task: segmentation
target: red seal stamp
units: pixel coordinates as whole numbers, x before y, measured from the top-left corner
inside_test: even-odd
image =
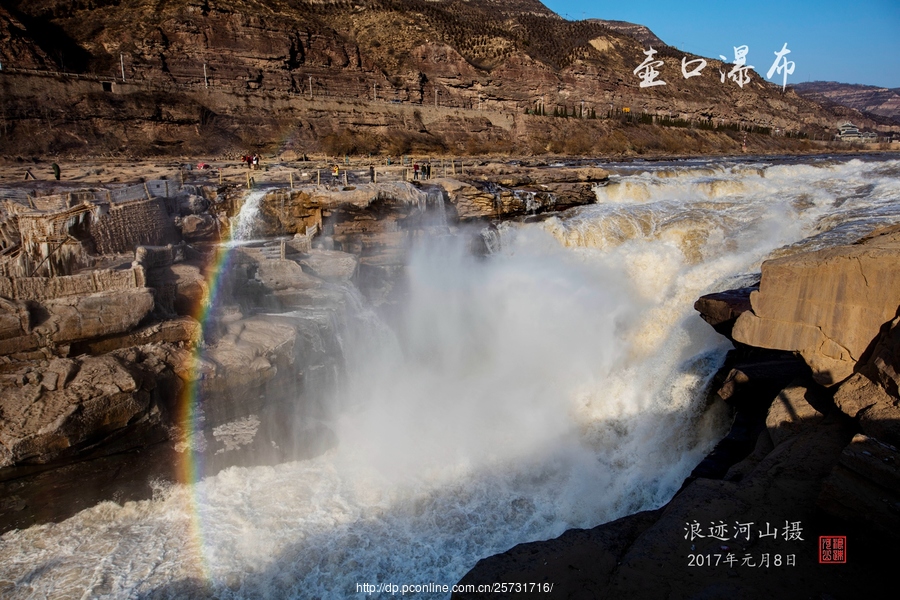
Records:
[[[846,563],[847,554],[846,541],[846,536],[819,536],[819,564],[841,564]]]

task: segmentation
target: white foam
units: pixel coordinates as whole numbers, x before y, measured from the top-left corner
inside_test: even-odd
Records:
[[[537,225],[499,227],[495,254],[486,261],[467,256],[461,245],[446,239],[412,253],[409,296],[395,335],[373,320],[345,346],[350,373],[335,404],[344,408],[335,426],[339,446],[314,460],[257,468],[231,468],[194,486],[165,489],[153,501],[98,505],[63,522],[8,533],[0,538],[0,580],[15,584],[14,597],[57,595],[123,597],[180,589],[170,586],[201,575],[200,564],[207,563],[213,593],[222,598],[273,597],[342,598],[354,595],[356,583],[455,583],[478,559],[525,541],[554,537],[570,527],[587,527],[665,502],[724,431],[721,413],[704,411],[701,392],[728,346],[691,309],[697,295],[733,284],[733,277],[755,268],[774,249],[817,231],[834,213],[861,214],[883,210],[899,187],[896,163],[847,162],[820,166],[794,165],[745,168],[676,169],[654,184],[647,199],[576,209]],[[203,545],[191,534],[190,494],[200,498]],[[835,206],[835,198],[868,185],[867,190]],[[727,180],[727,185],[695,181],[709,176]]]
[[[256,190],[248,192],[239,211],[238,215],[234,218],[232,226],[232,242],[247,241],[253,239],[253,235],[256,228],[259,215],[261,202],[267,193],[263,190]]]

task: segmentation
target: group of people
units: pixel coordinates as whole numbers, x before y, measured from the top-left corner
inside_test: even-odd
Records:
[[[417,161],[413,165],[414,179],[419,181],[421,173],[421,179],[431,179],[431,163],[427,162],[421,165]]]
[[[430,162],[414,162],[412,166],[414,180],[420,180],[431,179],[432,175],[432,166]],[[260,169],[260,155],[257,153],[250,155],[243,155],[241,161],[247,165],[248,169]],[[331,169],[332,183],[337,184],[341,182],[341,167],[337,164],[333,164]],[[369,171],[370,181],[374,183],[376,181],[375,166],[370,166]],[[388,164],[391,164],[391,157],[387,157]],[[309,160],[305,154],[302,160]]]
[[[254,154],[252,155],[246,155],[242,156],[242,162],[247,164],[248,169],[252,168],[255,169],[259,169],[260,159],[259,154]]]

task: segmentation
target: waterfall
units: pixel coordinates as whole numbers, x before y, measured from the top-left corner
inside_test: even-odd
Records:
[[[251,240],[259,215],[261,203],[267,192],[260,190],[255,190],[248,193],[245,198],[238,214],[232,220],[232,241],[235,242]]]
[[[473,258],[464,239],[425,235],[410,252],[407,295],[389,329],[372,311],[360,319],[358,333],[344,341],[348,374],[333,402],[342,408],[332,424],[338,446],[317,458],[269,467],[230,468],[195,485],[160,488],[154,501],[94,506],[61,523],[8,532],[0,538],[0,560],[5,580],[22,586],[22,596],[159,597],[204,594],[219,597],[346,598],[357,594],[357,584],[453,584],[480,559],[526,541],[556,537],[568,528],[592,526],[665,503],[728,427],[720,406],[706,407],[703,392],[730,345],[695,314],[692,304],[702,294],[733,286],[773,254],[838,242],[866,227],[900,222],[900,160],[737,165],[726,161],[628,172],[597,192],[600,203],[566,211],[539,223],[507,223],[489,232],[491,256]],[[249,194],[237,222],[251,222],[262,195]]]
[[[431,218],[428,221],[428,225],[444,228],[448,226],[446,215],[445,196],[445,191],[439,187],[431,187],[426,190],[427,195],[426,204],[426,210],[430,211],[429,214]]]

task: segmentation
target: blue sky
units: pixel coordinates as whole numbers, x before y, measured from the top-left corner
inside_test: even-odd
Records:
[[[825,0],[815,1],[769,0],[740,2],[706,1],[679,2],[659,0],[604,2],[596,0],[541,0],[547,7],[570,20],[593,18],[628,21],[645,25],[668,44],[699,55],[716,58],[723,54],[733,61],[735,46],[749,45],[748,63],[764,76],[786,41],[791,52],[787,59],[795,62],[796,68],[788,83],[822,80],[900,88],[900,0]]]

